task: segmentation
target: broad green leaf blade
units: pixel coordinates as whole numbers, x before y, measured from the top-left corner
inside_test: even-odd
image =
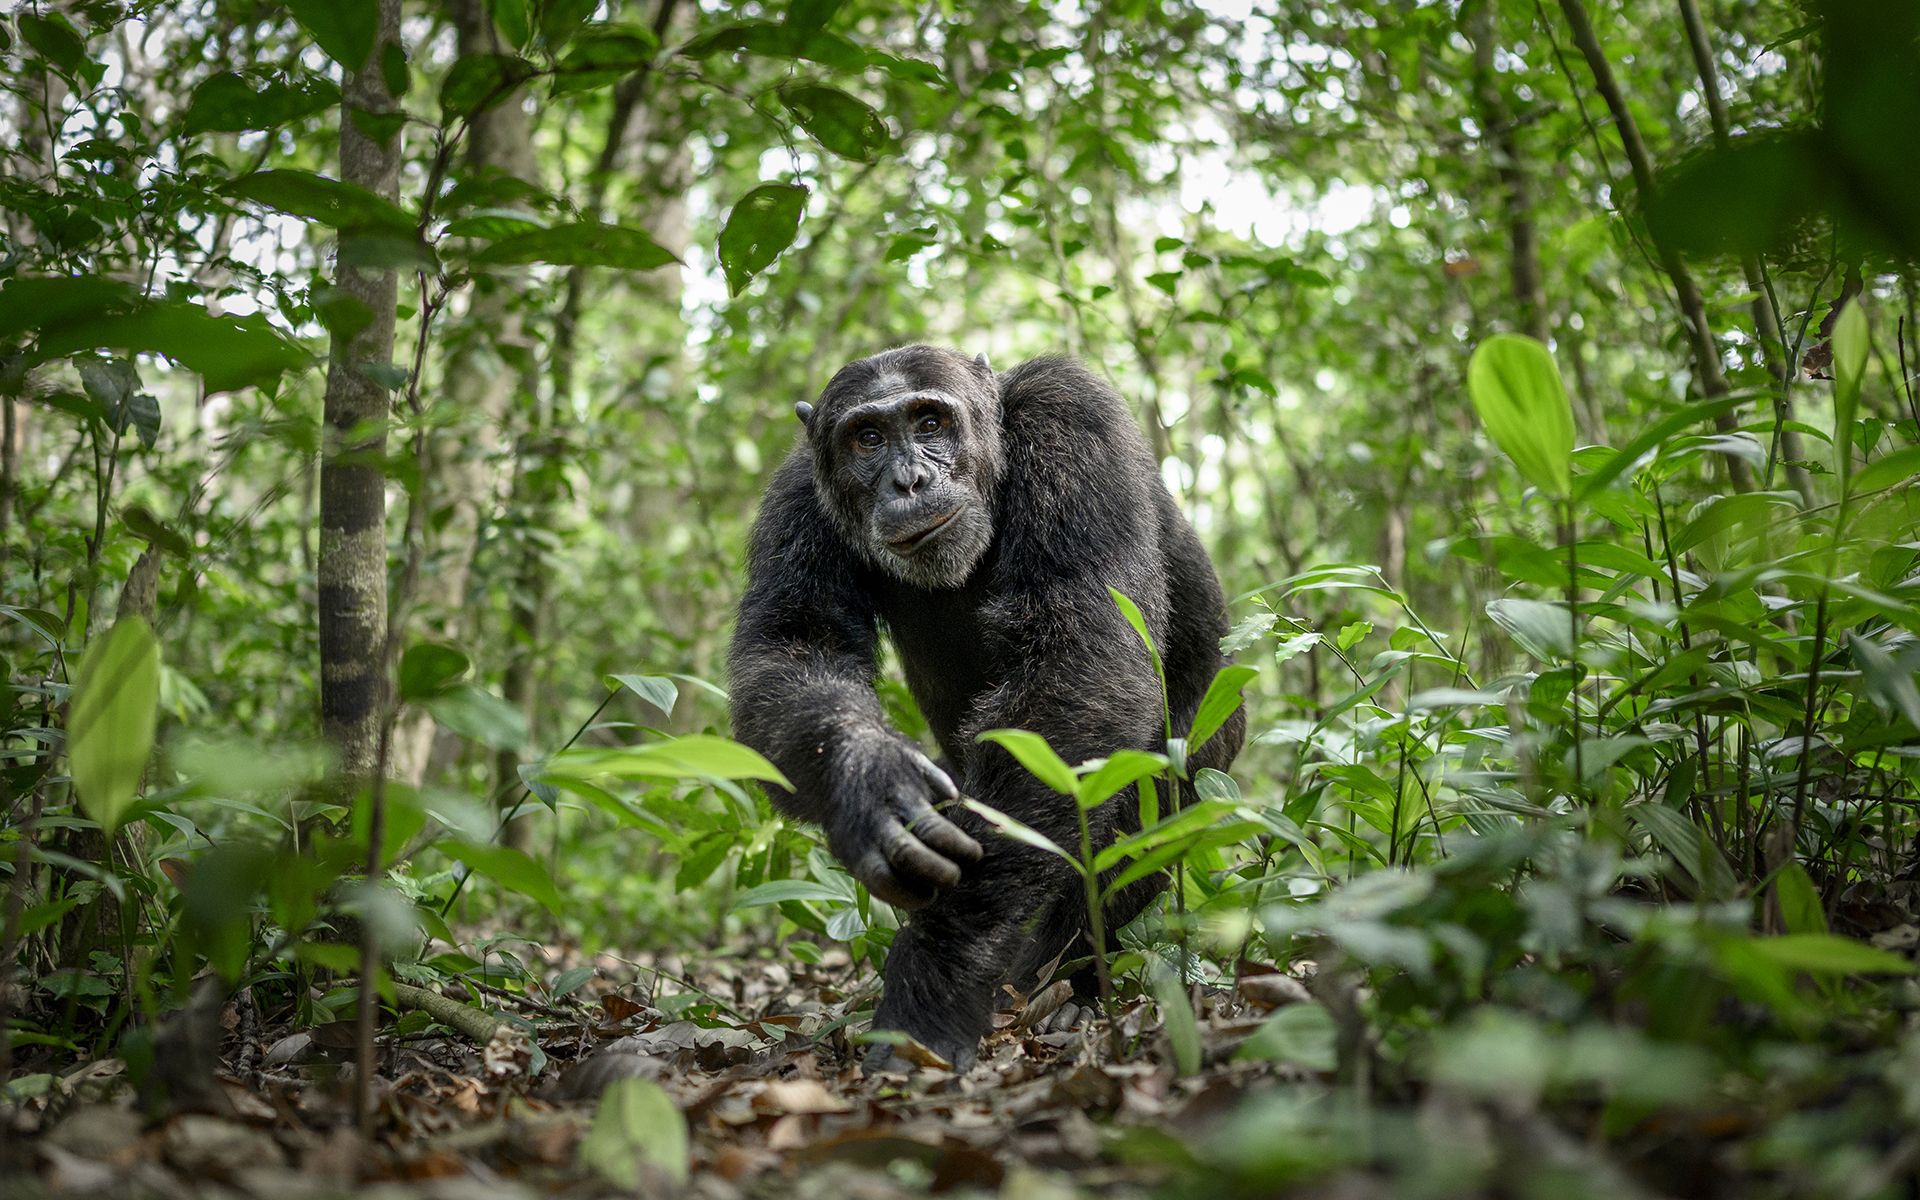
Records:
[[[981,732],[975,740],[996,744],[1009,751],[1023,767],[1053,790],[1072,796],[1078,788],[1074,771],[1060,758],[1040,735],[1025,730],[1001,729]]]
[[[194,90],[182,122],[182,133],[188,136],[204,132],[237,132],[268,129],[340,106],[340,87],[328,80],[303,74],[285,83],[274,79],[256,91],[251,83],[233,72],[221,72],[206,79]]]
[[[1740,393],[1690,405],[1670,415],[1641,433],[1591,473],[1581,478],[1575,492],[1575,499],[1581,499],[1606,486],[1628,470],[1675,433],[1688,426],[1713,419],[1752,401],[1755,397],[1750,393]]]
[[[159,693],[159,651],[151,630],[143,618],[130,616],[118,622],[90,646],[83,657],[73,686],[68,728],[70,765],[75,790],[82,809],[111,835],[132,803],[154,743]]]
[[[550,263],[555,265],[607,267],[631,270],[649,270],[680,261],[643,231],[622,226],[593,222],[584,222],[517,233],[492,243],[474,256],[475,263],[496,264]]]
[[[1495,334],[1482,343],[1469,361],[1468,382],[1472,403],[1494,443],[1511,458],[1526,479],[1547,494],[1562,498],[1571,494],[1571,461],[1574,433],[1571,410],[1560,375],[1549,350],[1536,339],[1516,334]]]
[[[373,230],[413,235],[416,220],[396,203],[356,185],[303,170],[279,168],[259,171],[233,181],[222,189],[232,196],[338,229]]]
[[[1248,682],[1258,674],[1258,667],[1235,665],[1223,668],[1215,676],[1197,709],[1193,724],[1187,739],[1190,753],[1197,752],[1227,721],[1242,702],[1242,691]]]
[[[989,821],[1003,836],[1051,853],[1066,861],[1084,878],[1086,869],[1075,857],[1043,834],[1003,812],[971,798],[963,797],[962,803]]]
[[[718,239],[717,252],[727,280],[730,296],[738,296],[755,276],[765,270],[796,239],[809,193],[804,186],[792,184],[762,184],[741,198],[730,213]]]
[[[1861,394],[1870,346],[1870,333],[1867,320],[1857,297],[1849,302],[1835,324],[1831,340],[1834,386],[1835,423],[1832,446],[1835,472],[1841,482],[1842,495],[1848,492],[1854,452],[1853,426]]]
[[[475,684],[464,684],[450,687],[420,701],[437,721],[457,733],[497,749],[517,749],[525,746],[531,736],[526,714],[496,694]]]
[[[1110,595],[1128,623],[1147,648],[1157,668],[1160,661],[1159,652],[1153,639],[1144,615],[1135,602],[1129,597],[1115,588],[1108,587]]]
[[[209,394],[271,383],[286,373],[306,368],[312,361],[310,354],[278,333],[259,312],[242,317],[213,316],[197,303],[183,300],[153,302],[135,301],[123,309],[99,310],[44,326],[30,360],[35,364],[79,352],[100,349],[162,354],[201,375]]]
[[[1798,862],[1790,862],[1781,869],[1774,881],[1775,896],[1778,903],[1782,920],[1788,932],[1794,934],[1826,934],[1828,929],[1823,906],[1819,893],[1804,868]]]
[[[1163,963],[1156,963],[1151,973],[1151,984],[1160,1012],[1178,1073],[1183,1076],[1197,1074],[1201,1065],[1201,1040],[1188,989],[1175,972]]]
[[[1116,752],[1097,768],[1079,779],[1076,790],[1076,799],[1082,808],[1091,808],[1097,806],[1127,787],[1166,770],[1170,761],[1165,755],[1130,749],[1124,749]]]
[[[678,697],[678,688],[671,677],[655,675],[617,674],[607,677],[614,682],[631,691],[660,712],[664,716],[671,717]]]
[[[325,52],[349,72],[358,72],[366,66],[377,36],[380,0],[286,0],[286,6]]]
[[[791,879],[772,881],[746,890],[735,899],[732,906],[734,910],[799,901],[849,902],[853,898],[849,890],[810,880]]]
[[[688,1180],[690,1143],[686,1118],[663,1088],[649,1079],[625,1078],[613,1082],[603,1094],[591,1128],[578,1147],[579,1160],[614,1185],[631,1193],[641,1188],[643,1166],[652,1166],[680,1185]]]
[[[659,49],[658,39],[649,30],[642,28],[595,28],[581,34],[573,43],[573,47],[559,63],[553,79],[553,90],[555,95],[604,87],[649,66]]]
[[[889,135],[885,122],[872,107],[839,89],[819,84],[803,83],[782,87],[778,93],[780,100],[801,126],[827,149],[838,156],[863,163],[875,161],[888,143]]]
[[[467,55],[456,61],[443,80],[438,98],[443,117],[449,119],[469,116],[483,109],[497,106],[536,71],[532,63],[516,55],[486,53]]]
[[[463,840],[445,842],[446,853],[512,893],[533,899],[558,916],[566,907],[557,888],[543,865],[523,852],[510,847]]]
[[[556,754],[541,772],[546,777],[588,779],[603,777],[646,779],[714,778],[731,780],[748,779],[772,782],[791,788],[791,782],[762,755],[748,747],[720,736],[699,734],[617,749],[571,749]]]
[[[1901,956],[1851,939],[1827,933],[1792,933],[1775,937],[1754,939],[1750,944],[1752,949],[1766,959],[1789,969],[1817,975],[1905,975],[1914,973],[1915,964]]]
[[[417,702],[443,693],[461,680],[470,670],[470,660],[458,648],[444,643],[424,642],[409,646],[401,658],[398,674],[399,694],[402,701]]]

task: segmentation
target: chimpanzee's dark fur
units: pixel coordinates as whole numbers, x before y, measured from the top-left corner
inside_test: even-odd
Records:
[[[1084,891],[1072,869],[1048,853],[993,835],[981,819],[951,801],[954,787],[1077,849],[1074,803],[1032,778],[1004,749],[974,740],[980,731],[1013,726],[1041,733],[1069,764],[1128,748],[1164,750],[1162,700],[1147,653],[1107,592],[1111,585],[1137,602],[1163,655],[1175,731],[1186,728],[1221,659],[1224,599],[1208,557],[1161,482],[1153,459],[1120,397],[1076,361],[1043,357],[995,377],[982,360],[917,345],[889,351],[844,367],[813,406],[799,405],[808,435],[773,476],[752,536],[748,581],[729,662],[737,736],[767,755],[795,785],[773,793],[783,812],[822,823],[835,854],[879,896],[915,910],[891,947],[875,1028],[902,1030],[956,1063],[972,1062],[1002,980],[1022,986],[1072,942],[1068,958],[1087,953]],[[944,756],[935,768],[889,725],[874,691],[878,629],[885,626]],[[1137,797],[1131,788],[1091,813],[1096,849],[1138,823]],[[1228,766],[1244,738],[1239,714],[1194,756],[1190,768]],[[1110,930],[1137,916],[1161,882],[1132,884],[1107,914]],[[888,547],[952,508],[951,528],[903,552]],[[881,416],[880,440],[857,424]]]

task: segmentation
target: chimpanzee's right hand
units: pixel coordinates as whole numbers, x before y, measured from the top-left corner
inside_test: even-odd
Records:
[[[958,799],[960,793],[950,777],[916,748],[895,735],[862,740],[842,750],[832,784],[832,807],[824,821],[830,849],[837,859],[877,897],[900,908],[919,908],[932,901],[938,889],[960,881],[963,865],[978,862],[984,852],[977,841],[933,808]]]

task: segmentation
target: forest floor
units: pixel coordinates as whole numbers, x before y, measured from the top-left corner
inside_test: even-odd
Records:
[[[891,1197],[963,1190],[1033,1200],[1090,1190],[1126,1196],[1160,1191],[1173,1179],[1164,1155],[1128,1153],[1133,1136],[1152,1129],[1156,1144],[1196,1145],[1248,1086],[1309,1071],[1234,1057],[1273,1008],[1309,1000],[1300,980],[1268,973],[1202,998],[1201,1071],[1180,1079],[1146,999],[1117,1009],[1128,1058],[1111,1060],[1106,1021],[1043,1033],[1070,990],[1058,981],[1031,998],[1010,995],[976,1066],[963,1075],[931,1066],[908,1075],[868,1074],[857,1065],[866,1047],[848,1036],[852,1014],[871,1007],[873,976],[831,951],[819,966],[779,967],[763,960],[703,960],[689,976],[607,958],[572,998],[438,989],[464,1009],[453,1013],[403,986],[405,1017],[381,1031],[374,1138],[360,1137],[352,1113],[353,1020],[296,1028],[288,1013],[258,1012],[248,992],[182,1009],[156,1032],[152,1068],[139,1072],[119,1057],[39,1069],[13,1084],[0,1160],[0,1190],[13,1199],[34,1195],[246,1196],[277,1200],[343,1195],[509,1198],[526,1194],[675,1193],[717,1196]],[[671,1017],[658,1003],[683,1011],[690,994],[701,1020]]]

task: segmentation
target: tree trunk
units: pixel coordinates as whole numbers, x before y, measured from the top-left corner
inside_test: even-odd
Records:
[[[502,345],[526,349],[522,310],[526,304],[524,273],[496,273],[488,286],[475,290],[442,368],[440,412],[453,418],[429,440],[427,469],[420,486],[432,486],[436,516],[415,600],[445,640],[460,643],[472,639],[475,607],[465,602],[480,523],[499,489],[499,429],[516,395],[531,396],[538,386],[537,372],[511,366],[498,350]],[[471,119],[465,149],[466,166],[475,174],[499,172],[533,183],[539,170],[523,91],[516,91]],[[410,711],[396,731],[393,746],[393,775],[416,784],[443,767],[447,755],[435,740],[435,721],[424,711]],[[459,56],[500,52],[499,40],[486,0],[454,0],[451,6]],[[530,364],[532,355],[523,353],[518,360]]]
[[[1528,177],[1520,157],[1514,120],[1493,68],[1498,44],[1496,0],[1479,0],[1469,8],[1469,31],[1474,47],[1474,92],[1483,141],[1489,148],[1500,187],[1509,242],[1509,277],[1518,325],[1522,331],[1543,342],[1549,341],[1549,326]]]
[[[1791,372],[1790,353],[1779,325],[1758,255],[1746,252],[1740,260],[1746,285],[1752,294],[1751,309],[1764,363],[1775,382],[1775,411],[1781,456],[1788,460],[1787,479],[1808,506],[1815,500],[1811,475],[1803,465],[1805,452],[1799,432],[1787,426],[1794,419],[1789,389]],[[1710,39],[1695,0],[1677,0],[1708,109],[1716,145],[1724,150],[1730,141],[1730,118],[1720,90]]]
[[[393,351],[398,285],[397,269],[355,266],[359,238],[344,231],[339,240],[337,290],[367,307],[368,325],[349,339],[333,338],[323,408],[325,428],[320,473],[320,552],[317,562],[322,725],[339,756],[343,778],[350,783],[368,778],[375,769],[380,729],[386,701],[387,555],[383,458],[386,450],[390,402],[388,390],[368,369],[390,366]],[[399,0],[379,0],[378,37],[367,67],[347,78],[341,125],[341,179],[391,200],[397,200],[401,158],[396,138],[381,143],[368,136],[354,120],[355,111],[384,115],[396,107],[380,66],[385,46],[399,43]]]
[[[1569,24],[1576,45],[1587,64],[1611,116],[1628,159],[1636,190],[1644,199],[1653,191],[1652,167],[1645,143],[1598,39],[1582,0],[1560,0],[1560,6]],[[1655,238],[1655,250],[1662,267],[1672,284],[1681,310],[1689,342],[1699,391],[1709,399],[1725,396],[1731,391],[1720,365],[1719,355],[1701,292],[1681,257],[1671,246]],[[1750,491],[1754,486],[1751,472],[1742,459],[1726,456],[1729,479],[1736,491]],[[1716,426],[1723,434],[1738,430],[1738,420],[1729,412],[1716,419]]]

